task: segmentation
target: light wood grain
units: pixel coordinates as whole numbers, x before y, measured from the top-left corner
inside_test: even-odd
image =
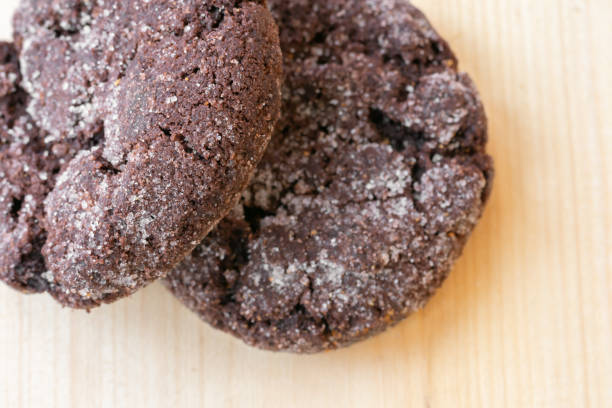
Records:
[[[204,326],[157,284],[122,302],[87,313],[62,309],[46,296],[22,296],[4,287],[0,288],[0,407],[154,407],[183,406],[231,407],[320,406],[383,407],[612,407],[612,63],[612,5],[609,0],[415,0],[457,51],[464,69],[472,75],[481,90],[490,119],[491,151],[496,160],[497,175],[493,197],[484,217],[452,275],[426,309],[381,336],[345,350],[313,356],[294,356],[257,351]],[[8,36],[11,0],[2,2],[1,35]]]

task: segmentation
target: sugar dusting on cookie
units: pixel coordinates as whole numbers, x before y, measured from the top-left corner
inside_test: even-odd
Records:
[[[479,217],[491,186],[492,164],[485,152],[487,134],[485,113],[474,86],[466,75],[457,72],[455,56],[419,11],[404,0],[289,1],[272,0],[270,5],[280,27],[286,79],[283,91],[283,114],[266,154],[240,204],[165,281],[170,290],[203,319],[253,345],[266,349],[311,352],[344,346],[385,329],[424,305],[447,275]]]

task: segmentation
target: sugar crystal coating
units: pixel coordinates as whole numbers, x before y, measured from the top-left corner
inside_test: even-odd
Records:
[[[299,352],[313,352],[345,346],[381,331],[422,307],[444,280],[480,216],[491,186],[492,162],[485,152],[487,136],[486,118],[477,91],[467,75],[457,72],[455,56],[418,10],[404,0],[289,0],[272,0],[270,5],[279,25],[285,76],[282,114],[271,143],[242,201],[165,280],[165,284],[180,300],[214,326],[261,348]]]

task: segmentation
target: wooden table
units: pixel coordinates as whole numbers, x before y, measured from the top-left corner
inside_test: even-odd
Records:
[[[22,296],[4,287],[0,287],[0,407],[273,407],[277,406],[300,407],[344,406],[357,407],[612,407],[612,3],[608,0],[416,0],[455,49],[465,70],[471,74],[480,88],[490,119],[491,151],[496,160],[497,176],[492,201],[456,269],[426,309],[381,336],[348,349],[312,356],[296,356],[258,351],[205,326],[156,283],[127,300],[87,313],[63,309],[46,296]],[[7,37],[11,0],[2,3],[1,35]]]

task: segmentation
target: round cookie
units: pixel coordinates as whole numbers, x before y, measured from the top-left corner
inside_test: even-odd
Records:
[[[278,118],[280,106],[281,60],[277,27],[263,1],[218,0],[202,1],[190,0],[137,2],[64,0],[42,1],[24,0],[15,16],[15,36],[23,77],[22,85],[29,95],[27,111],[45,134],[44,143],[82,146],[67,160],[44,197],[42,231],[41,269],[33,273],[44,277],[43,288],[64,304],[72,307],[89,308],[121,298],[162,276],[184,258],[223,216],[235,205],[261,157]]]
[[[281,118],[269,148],[241,202],[163,282],[189,308],[215,327],[235,335],[247,343],[266,349],[299,352],[315,352],[345,346],[384,330],[424,305],[448,274],[480,216],[490,190],[493,170],[490,158],[484,153],[487,136],[486,117],[477,92],[467,75],[457,72],[455,59],[446,42],[437,35],[421,12],[404,0],[367,1],[273,0],[270,5],[279,25],[286,77]]]

